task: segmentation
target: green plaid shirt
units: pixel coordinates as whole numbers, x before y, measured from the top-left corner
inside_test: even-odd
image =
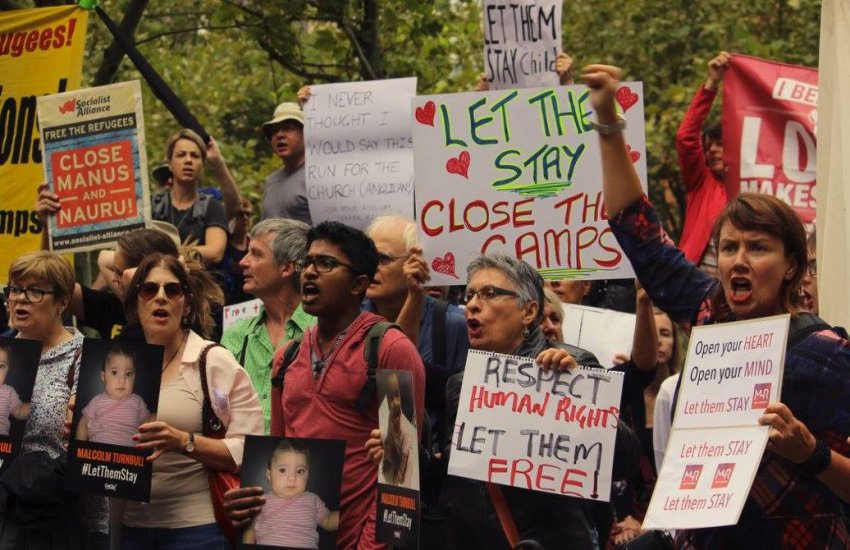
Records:
[[[229,350],[246,370],[258,394],[265,420],[265,433],[270,434],[271,390],[271,368],[275,352],[278,347],[296,336],[304,333],[308,328],[316,323],[315,317],[305,313],[300,304],[285,325],[283,338],[276,345],[272,344],[265,326],[265,307],[261,307],[260,312],[253,318],[240,320],[223,333],[221,344]]]

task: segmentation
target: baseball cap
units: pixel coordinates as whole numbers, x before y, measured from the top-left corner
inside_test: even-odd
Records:
[[[263,132],[269,139],[271,129],[273,126],[288,120],[293,120],[299,123],[303,126],[305,119],[303,112],[297,103],[291,102],[284,102],[277,106],[273,114],[273,118],[262,125]]]

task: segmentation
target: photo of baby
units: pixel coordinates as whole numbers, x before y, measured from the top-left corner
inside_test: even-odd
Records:
[[[12,369],[11,356],[11,349],[9,343],[4,339],[0,341],[0,435],[5,436],[10,436],[11,421],[9,417],[23,421],[28,417],[30,409],[30,404],[22,402],[17,391],[10,385],[6,383],[7,377]]]
[[[418,434],[413,420],[415,416],[413,409],[412,383],[407,372],[384,370],[378,372],[378,391],[381,402],[379,409],[379,420],[383,441],[383,456],[379,468],[379,483],[394,485],[419,490],[418,451]],[[407,375],[404,381],[400,378]]]
[[[338,510],[339,491],[345,442],[307,439],[247,436],[243,469],[242,486],[261,485],[267,490],[262,510],[244,531],[241,538],[242,545],[257,545],[263,547],[305,548],[313,549],[334,548],[340,514]],[[262,478],[258,478],[260,468],[262,468]]]
[[[131,447],[135,445],[132,436],[138,432],[138,426],[154,419],[144,400],[134,392],[136,376],[136,362],[134,352],[120,341],[114,341],[109,348],[102,366],[100,376],[103,387],[103,391],[92,398],[82,410],[75,434],[77,440]]]

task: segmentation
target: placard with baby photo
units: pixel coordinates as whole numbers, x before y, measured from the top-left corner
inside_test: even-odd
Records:
[[[419,476],[419,440],[416,425],[416,416],[411,372],[379,368],[376,373],[379,405],[378,413],[383,449],[383,456],[378,468],[377,511],[376,537],[378,541],[387,543],[400,548],[418,548],[420,509]]]
[[[246,435],[241,477],[241,487],[263,487],[265,501],[262,510],[242,532],[238,546],[242,548],[304,548],[330,550],[335,549],[340,512],[340,494],[346,441],[338,440],[306,439]]]
[[[41,352],[41,342],[23,339],[0,337],[0,472],[1,474],[20,450],[26,423],[30,410],[30,402],[37,374]]]
[[[82,349],[82,357],[71,431],[66,485],[70,490],[147,502],[150,498],[152,463],[146,460],[151,451],[136,450],[134,436],[139,433],[139,426],[155,419],[159,395],[163,347],[143,343],[114,340],[85,339]]]

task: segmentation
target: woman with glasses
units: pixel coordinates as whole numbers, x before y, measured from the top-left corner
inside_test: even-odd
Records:
[[[196,323],[206,332],[213,327],[209,301],[221,299],[221,291],[206,271],[186,268],[176,257],[156,254],[145,259],[138,268],[127,290],[124,306],[128,321],[140,323],[147,342],[164,346],[163,364],[148,367],[161,368],[162,374],[157,420],[141,425],[135,438],[140,449],[152,450],[153,477],[150,503],[127,502],[123,516],[122,549],[191,548],[227,548],[227,542],[215,521],[207,469],[237,472],[241,464],[245,434],[263,434],[263,415],[255,392],[248,376],[229,351],[218,345],[208,351],[205,364],[212,410],[226,428],[225,438],[217,439],[203,436],[202,416],[203,396],[200,366],[202,349],[214,344],[188,328]]]
[[[22,451],[2,477],[4,491],[0,492],[0,548],[64,548],[66,544],[79,543],[91,548],[107,548],[108,512],[105,498],[88,496],[76,497],[66,495],[62,489],[63,475],[58,473],[64,466],[67,456],[63,434],[63,427],[70,400],[76,391],[83,335],[74,328],[63,326],[62,316],[68,306],[75,285],[73,269],[62,256],[47,251],[39,251],[19,257],[10,265],[7,285],[4,290],[12,326],[18,330],[18,337],[42,342],[42,352],[31,400],[31,409],[26,425],[22,445]],[[28,525],[17,511],[28,507],[42,511],[48,519],[43,523]],[[57,489],[57,494],[43,494],[35,489],[38,485],[23,485],[27,481],[42,482]],[[16,497],[7,501],[10,493]],[[56,513],[48,516],[50,508]]]

